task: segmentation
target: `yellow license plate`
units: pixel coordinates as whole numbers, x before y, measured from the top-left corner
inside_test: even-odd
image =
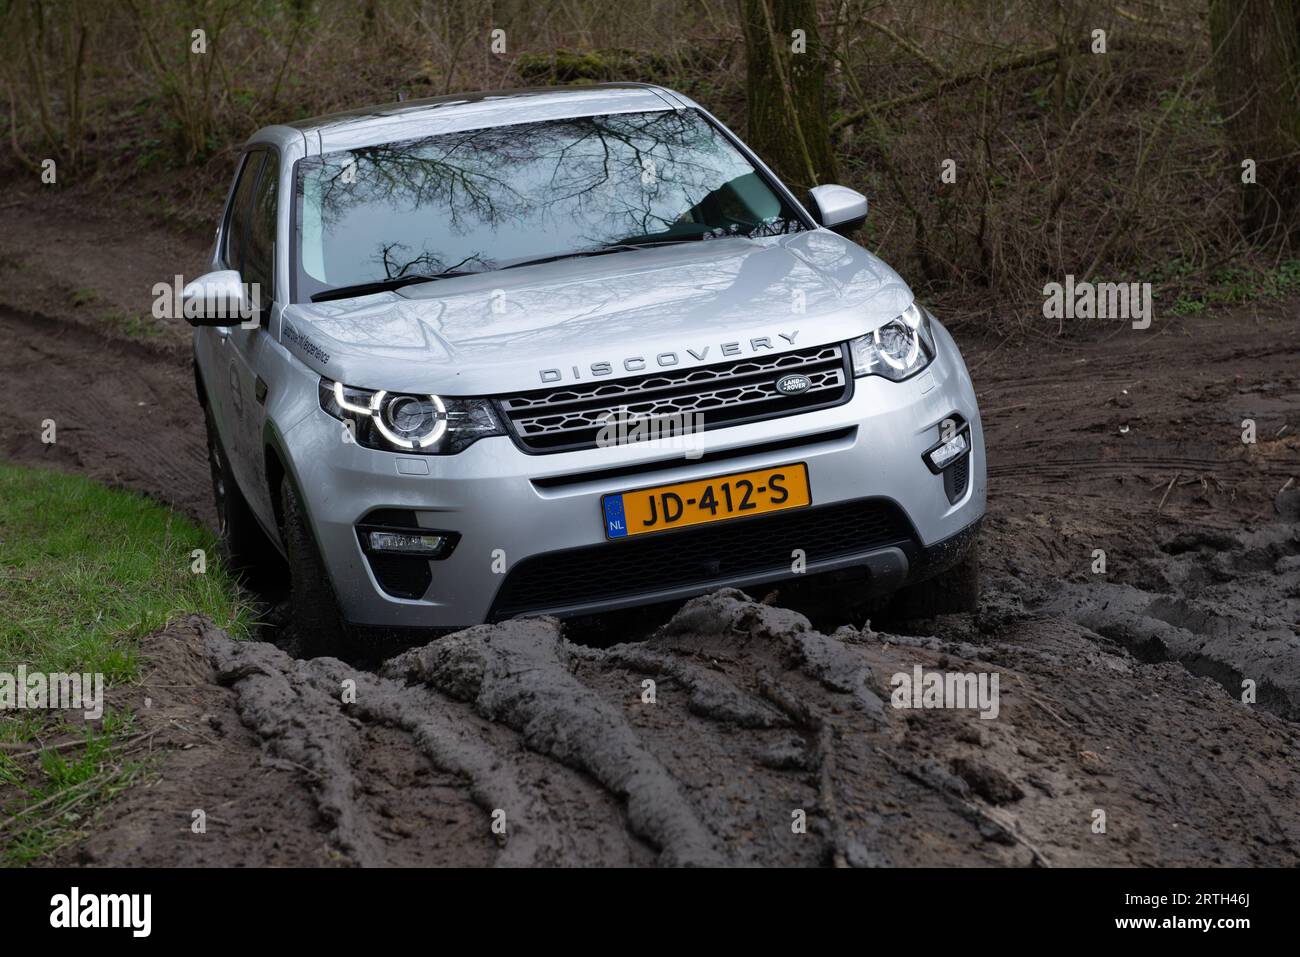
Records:
[[[602,500],[606,537],[614,539],[809,506],[811,502],[808,474],[804,462],[779,467],[738,473],[690,482],[660,486],[604,496]]]

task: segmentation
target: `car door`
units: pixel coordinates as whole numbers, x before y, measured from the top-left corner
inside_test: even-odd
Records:
[[[226,376],[230,406],[230,440],[235,446],[228,450],[236,480],[255,514],[267,528],[274,528],[274,518],[268,494],[263,451],[263,431],[268,388],[261,369],[269,343],[268,324],[280,292],[275,287],[274,260],[280,159],[274,149],[261,150],[263,157],[247,204],[242,239],[230,248],[239,254],[238,266],[232,259],[228,266],[239,270],[247,294],[259,306],[249,320],[231,328],[226,340]]]
[[[203,327],[200,334],[204,340],[200,363],[209,403],[223,447],[234,468],[237,464],[238,421],[242,405],[242,393],[236,393],[234,388],[239,380],[232,381],[231,326]],[[254,149],[244,155],[223,219],[215,268],[240,270],[243,261],[254,194],[266,153],[264,149]]]

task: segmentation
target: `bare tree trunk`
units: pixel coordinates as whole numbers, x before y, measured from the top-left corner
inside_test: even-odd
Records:
[[[1261,242],[1288,235],[1300,241],[1300,100],[1300,0],[1210,0],[1211,41],[1215,52],[1214,75],[1217,95],[1237,170],[1246,159],[1255,161],[1255,183],[1243,182],[1243,225],[1247,235]]]
[[[747,53],[748,143],[794,187],[805,189],[837,179],[828,123],[829,105],[827,87],[828,69],[831,58],[819,40],[816,0],[738,0]]]

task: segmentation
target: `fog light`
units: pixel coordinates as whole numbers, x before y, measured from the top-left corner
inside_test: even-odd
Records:
[[[434,534],[418,534],[390,531],[368,531],[368,542],[370,550],[375,552],[425,556],[434,557],[441,552],[446,541],[445,536]]]
[[[969,445],[965,432],[957,434],[928,453],[927,458],[934,471],[940,471],[959,458],[969,450]]]

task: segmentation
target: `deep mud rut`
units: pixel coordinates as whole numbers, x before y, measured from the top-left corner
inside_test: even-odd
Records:
[[[990,513],[985,538],[986,585],[979,613],[926,622],[844,626],[783,607],[784,596],[722,592],[692,601],[644,641],[610,633],[594,644],[570,643],[561,624],[545,619],[471,629],[364,668],[331,659],[301,660],[266,642],[235,643],[200,620],[178,621],[144,646],[151,670],[138,686],[115,691],[154,735],[157,770],[150,783],[121,797],[65,862],[104,864],[722,864],[1294,865],[1300,861],[1300,410],[1300,334],[1294,305],[1121,332],[1090,344],[963,342],[982,401],[990,463]],[[0,423],[0,449],[10,460],[73,469],[148,493],[206,521],[207,475],[189,371],[175,353],[97,339],[69,325],[0,313],[0,389],[8,407],[31,411]],[[893,675],[925,671],[999,675],[999,715],[986,721],[974,710],[893,708]],[[78,422],[54,448],[39,444],[39,421]],[[1241,443],[1242,419],[1255,419],[1258,443]],[[207,834],[191,832],[193,810],[206,811]],[[1255,702],[1242,702],[1243,681],[1254,682]]]

